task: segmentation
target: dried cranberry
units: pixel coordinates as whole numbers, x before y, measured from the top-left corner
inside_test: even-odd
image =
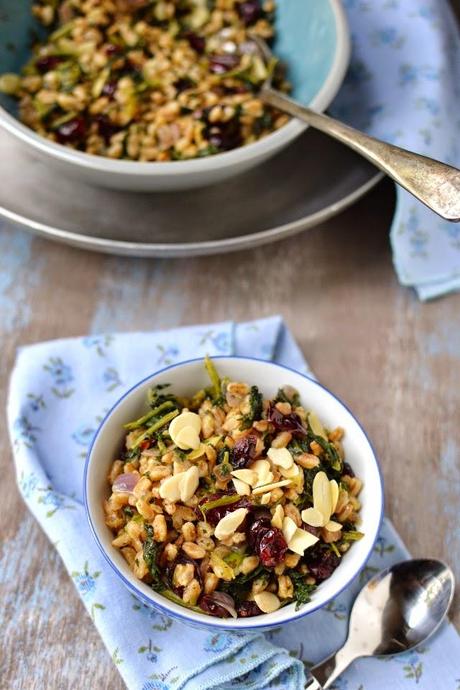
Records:
[[[202,54],[205,52],[206,44],[205,38],[196,34],[196,33],[190,31],[185,34],[185,37],[188,41],[190,45],[198,54]]]
[[[246,530],[246,534],[249,546],[260,559],[261,563],[266,567],[274,567],[283,561],[287,550],[287,543],[281,531],[271,526],[271,513],[267,510],[262,509],[258,511],[254,511],[250,524]]]
[[[220,87],[221,94],[218,93],[218,87],[213,87],[213,92],[217,93],[217,95],[227,95],[244,94],[249,92],[249,87],[243,84],[232,86],[230,86],[223,84]]]
[[[201,609],[207,613],[213,616],[223,618],[227,618],[231,616],[228,610],[216,602],[211,594],[204,594],[200,599],[198,603]]]
[[[84,138],[86,131],[86,127],[84,118],[80,116],[77,116],[63,123],[57,128],[56,135],[59,142],[63,144],[72,142],[76,142]]]
[[[210,64],[210,70],[217,74],[223,74],[227,72],[236,68],[240,61],[240,57],[238,55],[229,53],[219,55],[215,54],[210,56],[209,60]]]
[[[105,51],[107,56],[110,57],[114,57],[123,54],[123,51],[121,47],[111,43],[110,43],[105,46]]]
[[[194,84],[194,82],[190,79],[186,77],[178,79],[174,82],[174,86],[177,92],[180,93],[188,89],[193,88]]]
[[[54,70],[59,63],[63,60],[63,56],[49,55],[44,56],[40,57],[35,60],[35,65],[38,70],[42,73],[49,71]]]
[[[283,562],[288,546],[281,530],[272,527],[264,532],[259,542],[258,555],[263,566],[268,567],[274,567]]]
[[[213,526],[217,525],[219,521],[229,513],[239,508],[251,508],[252,506],[251,502],[246,497],[242,497],[232,503],[217,506],[206,511],[206,520]],[[233,495],[229,493],[220,492],[206,497],[201,500],[198,507],[197,513],[202,520],[202,515],[199,507],[209,502],[217,500],[225,496]]]
[[[264,533],[271,528],[271,517],[269,513],[267,514],[255,515],[255,519],[252,520],[247,530],[247,539],[250,547],[254,552],[258,554],[259,547],[259,543]]]
[[[294,413],[284,415],[276,408],[274,404],[270,403],[267,414],[267,419],[272,423],[276,430],[281,431],[289,431],[295,435],[307,435],[306,429],[302,425],[300,417]]]
[[[235,118],[227,122],[209,124],[209,125],[204,131],[204,135],[211,145],[215,146],[218,149],[224,151],[230,150],[238,147],[242,145],[242,139],[240,127],[238,122]]]
[[[248,0],[241,3],[237,6],[239,14],[245,25],[253,24],[261,17],[262,11],[258,0]]]
[[[143,450],[149,449],[151,445],[151,441],[150,439],[146,439],[140,443],[140,449]]]
[[[353,478],[354,476],[355,478],[355,474],[352,468],[348,462],[344,462],[343,465],[343,474]]]
[[[318,583],[323,581],[330,577],[340,563],[340,558],[335,553],[328,549],[314,547],[314,548],[306,552],[305,557],[305,561],[311,574],[315,578]]]
[[[119,131],[119,128],[111,122],[111,121],[107,116],[103,115],[99,115],[95,118],[97,123],[99,135],[104,139],[106,144],[109,143],[112,136]]]
[[[261,610],[254,601],[242,601],[237,607],[237,612],[239,617],[243,618],[255,616],[262,614]]]
[[[231,463],[235,469],[239,469],[246,468],[249,463],[254,459],[257,440],[256,436],[250,435],[238,439],[235,443],[231,459]]]

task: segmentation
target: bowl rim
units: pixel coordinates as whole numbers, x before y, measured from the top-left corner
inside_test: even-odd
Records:
[[[306,123],[293,119],[278,130],[257,141],[229,151],[202,158],[195,158],[184,161],[146,162],[113,159],[76,150],[48,140],[21,122],[0,105],[0,125],[23,142],[61,162],[70,163],[89,170],[119,175],[131,174],[141,178],[169,178],[190,173],[210,172],[236,166],[250,159],[256,160],[269,154],[271,150],[277,151],[292,141],[309,127]],[[323,112],[333,100],[343,81],[349,63],[351,51],[350,31],[345,10],[341,0],[328,0],[334,18],[336,33],[335,54],[327,76],[319,90],[308,105],[319,112]]]
[[[291,367],[280,363],[249,356],[231,355],[213,355],[212,360],[242,360],[256,362],[286,370],[306,379],[327,393],[347,411],[363,434],[369,446],[379,482],[380,496],[380,509],[375,533],[368,550],[354,571],[353,575],[335,592],[328,599],[303,613],[301,608],[297,611],[293,610],[292,615],[274,623],[249,623],[256,618],[265,618],[265,616],[239,619],[238,627],[232,624],[232,619],[223,619],[193,612],[195,616],[202,615],[203,619],[196,620],[185,613],[183,614],[169,608],[167,598],[152,590],[152,594],[162,600],[160,603],[147,597],[136,585],[133,581],[124,576],[113,561],[99,539],[97,528],[93,522],[88,495],[88,476],[93,448],[106,423],[116,408],[120,406],[126,398],[152,378],[160,375],[169,370],[204,361],[202,357],[193,358],[169,365],[148,375],[132,386],[114,403],[101,422],[94,436],[86,456],[83,480],[83,492],[85,513],[93,536],[104,558],[129,591],[149,607],[158,609],[165,614],[188,624],[236,632],[261,629],[266,630],[300,619],[321,609],[347,589],[369,559],[377,541],[384,517],[384,491],[383,476],[375,449],[360,421],[342,400],[314,378]],[[188,611],[184,606],[184,612]]]

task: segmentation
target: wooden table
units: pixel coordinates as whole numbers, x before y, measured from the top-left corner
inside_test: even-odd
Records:
[[[460,402],[460,294],[422,305],[411,290],[400,287],[394,275],[388,241],[388,229],[394,206],[394,188],[386,180],[352,209],[321,226],[280,243],[244,253],[187,260],[135,260],[88,253],[35,238],[25,232],[0,229],[0,345],[1,405],[5,405],[7,383],[17,346],[51,338],[103,331],[161,328],[227,319],[243,320],[279,313],[283,315],[320,380],[339,394],[360,417],[375,444],[385,474],[387,511],[414,555],[442,557],[453,566],[460,580],[460,533],[457,520],[460,497],[460,430],[458,414]],[[0,568],[1,604],[8,603],[0,631],[0,688],[11,690],[65,690],[76,687],[117,690],[124,687],[57,555],[25,507],[16,489],[6,429],[3,425],[0,490],[2,549]],[[460,621],[460,608],[458,600],[452,612],[457,625]]]

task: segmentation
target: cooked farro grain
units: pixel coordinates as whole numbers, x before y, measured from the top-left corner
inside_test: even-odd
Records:
[[[111,158],[144,161],[168,161],[201,157],[229,150],[255,141],[284,125],[289,118],[265,105],[257,96],[257,89],[267,76],[267,69],[258,55],[251,52],[250,31],[268,40],[273,38],[274,2],[268,0],[39,0],[33,6],[33,13],[51,30],[47,40],[35,47],[33,56],[22,70],[22,75],[6,74],[0,77],[0,90],[19,98],[20,119],[44,137],[82,151]],[[274,77],[278,89],[289,90],[278,68]]]
[[[221,380],[212,362],[207,357],[205,363],[212,385],[185,400],[161,387],[151,389],[148,396],[148,411],[140,419],[127,423],[125,443],[120,457],[114,460],[107,476],[112,496],[105,502],[106,522],[114,534],[113,547],[120,549],[135,575],[164,596],[201,612],[220,617],[259,615],[294,601],[299,606],[308,601],[312,591],[333,572],[352,542],[363,536],[356,530],[361,502],[356,498],[363,484],[337,449],[344,430],[326,430],[312,412],[305,411],[295,390],[285,387],[271,400],[264,400],[257,387],[244,383]],[[208,457],[215,462],[210,468]]]

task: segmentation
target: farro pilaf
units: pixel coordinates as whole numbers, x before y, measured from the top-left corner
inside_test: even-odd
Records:
[[[249,617],[271,612],[290,602],[300,605],[308,601],[315,587],[330,576],[352,543],[364,535],[355,528],[359,521],[361,481],[344,458],[341,427],[328,432],[313,412],[306,412],[295,389],[284,387],[273,400],[264,400],[257,387],[220,378],[211,360],[204,360],[212,385],[185,400],[161,385],[148,391],[149,412],[124,426],[127,432],[122,453],[112,464],[108,478],[111,494],[104,504],[107,525],[114,532],[113,546],[120,550],[136,577],[170,599],[195,610],[219,617]]]
[[[23,69],[22,75],[5,74],[0,77],[0,90],[19,98],[20,119],[44,137],[88,153],[119,159],[146,161],[166,161],[208,156],[256,141],[284,125],[289,118],[264,105],[257,95],[257,89],[267,76],[267,69],[258,55],[251,52],[250,31],[270,41],[274,36],[273,20],[274,0],[40,0],[33,5],[33,12],[51,31],[46,41],[36,47],[32,58]],[[281,74],[275,78],[278,89],[289,90]]]

